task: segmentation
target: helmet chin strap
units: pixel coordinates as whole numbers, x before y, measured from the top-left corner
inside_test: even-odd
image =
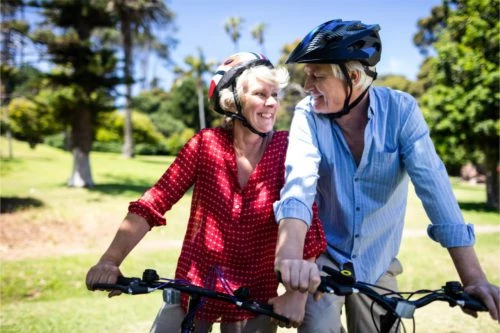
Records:
[[[352,81],[349,75],[345,64],[341,63],[339,66],[348,84],[348,95],[345,100],[342,110],[338,112],[323,114],[331,119],[337,119],[343,116],[348,114],[353,108],[359,104],[369,90],[370,85],[349,105],[349,101],[352,95],[353,87]],[[368,75],[373,77],[373,81],[376,79],[377,73],[370,70],[369,69],[365,69]]]
[[[236,80],[234,80],[232,86],[233,95],[237,111],[237,113],[231,113],[230,117],[233,119],[236,119],[240,121],[246,127],[252,132],[258,135],[262,138],[264,138],[269,134],[267,133],[261,132],[257,130],[252,126],[250,124],[247,120],[242,114],[241,105],[238,94],[237,95],[236,88]]]

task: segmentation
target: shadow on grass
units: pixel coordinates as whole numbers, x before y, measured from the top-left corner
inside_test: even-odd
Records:
[[[28,197],[27,198],[13,197],[0,197],[0,213],[2,214],[7,213],[11,213],[22,210],[38,207],[42,207],[44,204],[43,202],[37,199]]]
[[[97,192],[102,193],[108,195],[120,195],[126,193],[138,194],[139,195],[145,192],[151,185],[134,184],[114,183],[109,183],[105,184],[96,184],[94,187],[87,189],[91,192]]]
[[[93,188],[88,188],[88,191],[101,193],[107,195],[120,195],[127,194],[134,195],[138,196],[143,194],[147,190],[155,184],[147,183],[146,182],[143,184],[141,183],[137,184],[115,183],[106,183],[96,184]],[[185,194],[192,194],[192,187]]]
[[[498,210],[495,209],[490,207],[486,206],[486,204],[481,202],[470,202],[458,201],[459,206],[461,210],[466,211],[471,211],[487,213],[498,213]]]

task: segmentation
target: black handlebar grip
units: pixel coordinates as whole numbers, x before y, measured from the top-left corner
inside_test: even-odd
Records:
[[[465,308],[475,311],[488,311],[488,309],[481,300],[475,298],[467,294],[463,294],[464,305],[464,309]]]
[[[93,285],[93,289],[96,290],[118,290],[125,293],[130,293],[130,287],[134,285],[137,285],[141,280],[138,278],[133,277],[131,278],[126,277],[122,276],[119,276],[115,284],[103,283],[97,283]]]
[[[114,290],[118,290],[122,292],[127,293],[128,291],[128,286],[117,284],[97,283],[93,285],[93,290],[105,290],[109,291]]]
[[[134,277],[129,278],[127,277],[122,276],[118,276],[116,283],[116,284],[124,286],[128,286],[135,282],[137,282],[141,281],[141,279]]]
[[[254,311],[260,314],[266,315],[267,316],[272,317],[282,322],[286,325],[287,325],[291,324],[288,318],[278,314],[273,311],[273,306],[270,304],[261,304],[257,303],[253,302],[255,303],[246,303],[241,307],[247,310]]]

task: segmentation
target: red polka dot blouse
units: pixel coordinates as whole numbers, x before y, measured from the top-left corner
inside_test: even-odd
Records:
[[[251,298],[263,302],[277,295],[277,282],[274,270],[274,260],[278,226],[275,221],[272,204],[279,199],[280,190],[284,183],[284,164],[287,144],[288,132],[276,131],[261,160],[257,165],[242,189],[238,182],[237,169],[232,132],[219,128],[201,130],[187,142],[173,162],[155,185],[143,194],[139,200],[129,204],[129,212],[139,215],[145,218],[152,227],[166,224],[165,213],[193,186],[191,210],[186,233],[176,271],[176,278],[187,280],[194,284],[226,292],[216,272],[220,274],[233,291],[241,287],[249,288]],[[253,317],[252,313],[238,309],[232,304],[206,299],[196,317],[209,321],[237,321]],[[326,243],[324,234],[316,214],[307,236],[304,252],[304,258],[316,257],[325,249]],[[187,296],[183,295],[183,308],[187,310]]]

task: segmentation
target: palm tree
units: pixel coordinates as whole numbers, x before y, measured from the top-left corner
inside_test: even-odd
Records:
[[[196,88],[198,100],[199,122],[200,126],[200,130],[206,127],[205,112],[203,90],[204,87],[203,74],[212,72],[212,68],[216,63],[213,61],[206,62],[204,54],[201,48],[198,46],[198,56],[196,57],[190,55],[185,58],[184,61],[189,67],[189,70],[185,71],[178,67],[174,68],[174,73],[180,75],[194,78],[196,82]]]
[[[252,28],[251,32],[252,36],[257,42],[261,48],[261,52],[265,55],[264,39],[264,35],[267,28],[267,25],[264,23],[259,23]]]
[[[151,34],[153,26],[161,24],[168,24],[173,21],[174,15],[165,4],[165,2],[160,0],[138,0],[134,1],[124,0],[109,0],[108,9],[116,13],[121,34],[124,57],[124,80],[126,88],[125,97],[126,101],[125,114],[124,139],[124,143],[122,152],[124,156],[129,158],[134,156],[133,149],[133,136],[132,113],[130,109],[130,104],[132,96],[132,84],[134,83],[132,71],[133,67],[132,51],[134,46],[134,31],[142,30],[146,34]]]
[[[224,29],[225,31],[229,36],[232,42],[234,43],[235,47],[235,51],[237,52],[239,48],[238,45],[238,41],[241,37],[240,28],[244,20],[240,17],[229,17],[226,21],[224,25]]]

